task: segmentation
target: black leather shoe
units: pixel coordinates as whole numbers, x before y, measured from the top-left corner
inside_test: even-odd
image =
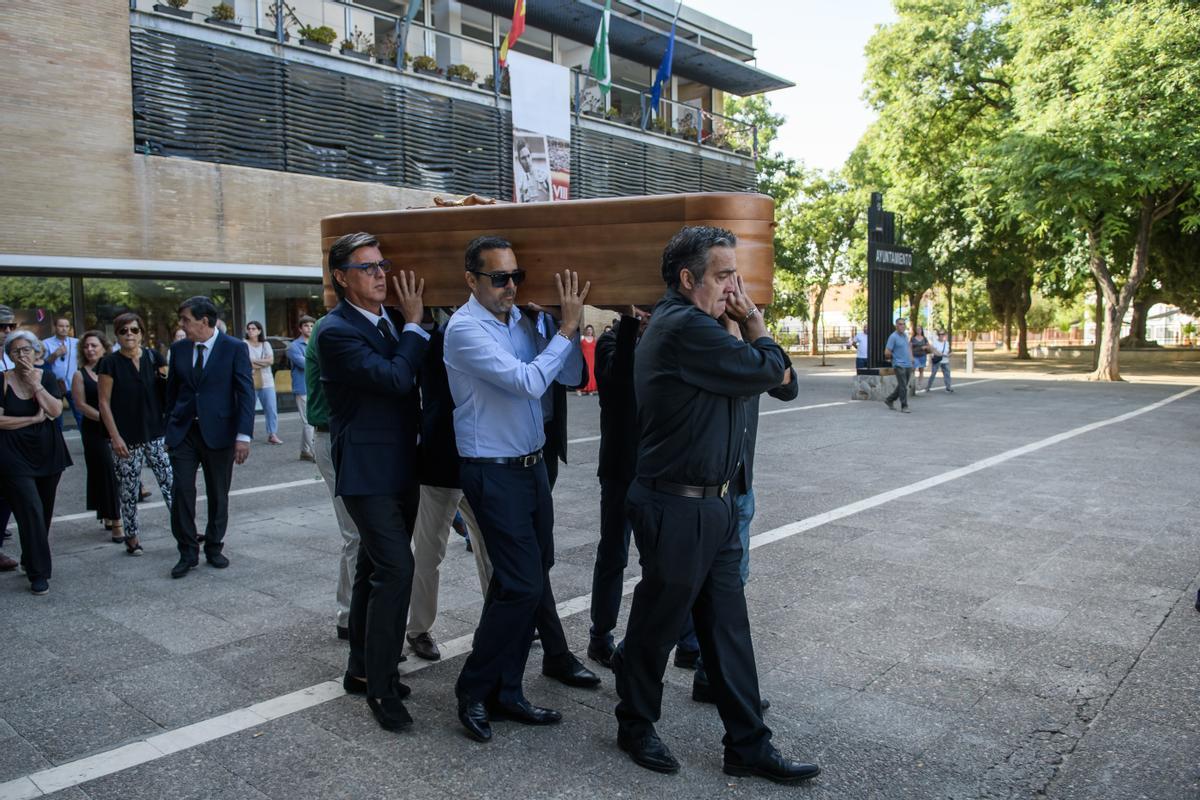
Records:
[[[186,558],[181,558],[171,570],[171,578],[176,579],[183,577],[191,569],[197,566],[197,561],[193,561]]]
[[[440,652],[431,634],[427,632],[413,636],[412,634],[406,637],[411,650],[417,656],[425,660],[432,661],[436,661],[440,660],[441,656]]]
[[[724,774],[743,777],[751,776],[764,778],[782,784],[792,784],[811,779],[820,774],[821,770],[819,765],[797,761],[783,757],[777,750],[771,747],[761,760],[751,765],[745,765],[729,761],[727,756],[723,766]]]
[[[674,657],[674,665],[679,668],[692,670],[696,668],[696,664],[700,656],[700,650],[685,650],[676,646]]]
[[[549,725],[561,722],[562,714],[556,710],[535,706],[524,699],[516,703],[508,704],[496,702],[487,705],[486,709],[491,719],[512,721],[528,725]]]
[[[403,730],[412,726],[413,720],[399,697],[372,698],[367,697],[367,704],[381,727],[391,731]]]
[[[587,651],[587,657],[592,660],[611,670],[613,669],[612,660],[615,651],[615,647],[611,643],[605,642],[593,642],[589,644]]]
[[[1198,590],[1197,595],[1195,606],[1196,610],[1200,612],[1200,590]]]
[[[215,552],[211,554],[206,554],[206,560],[209,565],[215,568],[222,569],[229,567],[229,559],[219,552]]]
[[[706,682],[693,681],[692,699],[697,702],[711,704],[715,704],[715,698],[712,693],[711,685]],[[760,697],[761,709],[764,712],[770,708],[770,701],[764,697]]]
[[[342,626],[338,625],[340,626],[336,626],[337,634],[337,638],[340,640],[349,640],[349,632],[348,627]]]
[[[565,659],[561,664],[555,665],[544,664],[542,672],[546,676],[556,680],[568,686],[579,688],[594,688],[600,685],[600,678],[595,673],[588,669],[572,654],[568,653]]]
[[[672,755],[667,747],[655,733],[651,732],[638,737],[628,737],[619,732],[617,739],[619,748],[629,754],[630,758],[638,765],[650,770],[666,774],[673,774],[678,772],[680,767],[679,763]]]
[[[458,718],[469,736],[479,742],[488,742],[492,737],[492,731],[486,707],[482,702],[471,699],[465,696],[458,696]]]

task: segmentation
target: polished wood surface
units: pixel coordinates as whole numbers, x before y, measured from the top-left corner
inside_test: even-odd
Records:
[[[467,244],[478,235],[497,234],[511,241],[519,264],[529,275],[517,294],[520,303],[558,304],[553,273],[569,267],[593,283],[587,302],[597,306],[651,305],[662,296],[661,257],[666,243],[682,226],[715,225],[729,229],[738,236],[737,261],[751,297],[759,306],[770,302],[772,289],[774,206],[769,196],[743,193],[702,193],[522,204],[501,204],[344,214],[326,217],[320,221],[327,307],[337,302],[329,281],[327,259],[329,246],[343,234],[365,231],[379,238],[383,254],[399,268],[410,269],[425,280],[426,306],[458,306],[467,299],[464,256]]]

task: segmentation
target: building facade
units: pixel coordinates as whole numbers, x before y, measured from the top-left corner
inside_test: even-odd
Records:
[[[5,190],[0,200],[0,302],[14,307],[23,326],[48,337],[56,316],[70,317],[77,333],[94,327],[112,334],[112,318],[127,308],[143,314],[154,346],[170,344],[178,301],[196,293],[214,297],[234,334],[250,319],[262,321],[269,336],[288,340],[300,315],[322,313],[319,218],[332,213],[428,206],[434,198],[474,193],[510,199],[512,183],[510,103],[494,80],[497,48],[509,26],[512,0],[433,0],[405,25],[406,3],[387,0],[334,1],[196,0],[180,9],[143,0],[61,0],[55,3],[0,3],[0,120],[0,152]],[[529,0],[526,32],[514,49],[573,67],[572,198],[675,192],[753,189],[752,132],[736,130],[719,115],[726,93],[752,94],[790,85],[754,67],[750,35],[686,8],[680,16],[673,80],[664,95],[659,131],[646,124],[649,86],[665,45],[674,4],[652,0],[615,3],[610,35],[615,89],[605,101],[584,76],[602,4],[581,0]],[[328,49],[308,37],[325,26],[335,39]],[[419,55],[436,68],[440,73],[419,73],[412,65]]]

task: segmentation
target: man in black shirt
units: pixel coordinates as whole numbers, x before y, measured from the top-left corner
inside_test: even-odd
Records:
[[[637,349],[634,373],[640,435],[636,478],[628,493],[627,508],[641,556],[642,577],[634,593],[626,637],[613,662],[618,694],[618,744],[638,765],[660,772],[675,773],[680,767],[653,729],[661,713],[662,679],[668,655],[689,612],[694,614],[701,650],[725,729],[724,771],[731,775],[764,777],[787,784],[819,775],[819,767],[784,758],[770,743],[771,732],[764,723],[743,587],[739,572],[742,551],[730,483],[738,477],[745,449],[747,400],[792,379],[783,351],[769,336],[760,313],[745,294],[736,270],[736,237],[729,231],[705,226],[681,229],[663,251],[662,274],[668,286]],[[730,335],[720,320],[726,316],[741,325],[742,339]]]

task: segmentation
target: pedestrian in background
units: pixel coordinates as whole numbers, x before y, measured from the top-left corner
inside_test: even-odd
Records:
[[[314,430],[309,421],[307,405],[307,388],[305,376],[307,347],[315,322],[313,317],[305,315],[298,320],[298,330],[300,335],[289,344],[287,353],[291,368],[292,390],[302,426],[302,438],[299,456],[299,460],[315,461],[314,438]]]
[[[853,343],[856,348],[856,368],[867,368],[869,364],[869,327],[864,325],[863,329],[853,337]]]
[[[276,395],[273,374],[274,353],[272,347],[266,340],[261,322],[252,320],[246,324],[245,342],[248,350],[252,368],[253,385],[257,398],[263,409],[267,434],[266,441],[270,444],[279,445],[284,444],[277,434],[278,427]]]
[[[110,344],[101,331],[89,330],[78,339],[78,369],[73,376],[71,389],[75,407],[82,416],[83,421],[79,429],[86,467],[86,509],[94,511],[110,533],[111,541],[115,543],[125,542],[119,502],[120,491],[108,434],[100,415],[98,376],[96,370],[100,362],[110,352]]]
[[[596,339],[593,326],[586,325],[580,341],[580,347],[584,361],[584,383],[577,391],[577,395],[588,394],[594,394],[597,390],[597,385],[595,367]]]
[[[906,334],[906,321],[902,318],[898,318],[895,322],[895,330],[889,337],[885,346],[885,358],[890,359],[892,364],[897,383],[896,389],[885,399],[885,403],[890,410],[895,410],[894,403],[898,398],[901,403],[901,411],[909,414],[908,401],[908,388],[913,372],[913,362],[908,338]]]
[[[124,541],[128,555],[140,556],[144,552],[140,542],[137,506],[143,465],[148,465],[155,476],[167,508],[171,507],[173,478],[172,469],[164,444],[164,419],[159,382],[163,379],[166,362],[154,349],[142,347],[144,325],[140,316],[132,311],[117,316],[114,322],[120,348],[117,352],[105,355],[96,368],[100,417],[108,434],[120,491],[121,514],[124,524]]]
[[[3,386],[0,392],[0,490],[17,521],[22,553],[20,561],[30,582],[30,591],[36,595],[48,594],[52,569],[49,534],[58,483],[62,473],[72,463],[63,437],[55,422],[62,412],[62,398],[57,381],[49,370],[37,366],[44,351],[43,344],[29,331],[16,331],[6,336],[3,353],[14,365],[0,376]]]
[[[925,376],[924,375],[930,344],[924,333],[922,326],[916,324],[909,342],[915,368],[917,372],[915,387],[919,387]]]
[[[45,365],[53,374],[59,385],[60,391],[66,396],[76,422],[77,429],[82,427],[82,416],[76,407],[71,390],[74,376],[78,368],[78,340],[70,335],[72,326],[68,318],[62,316],[55,319],[55,336],[43,340]],[[60,414],[56,423],[62,430],[62,418]]]
[[[931,360],[931,369],[926,387],[926,393],[930,391],[939,370],[942,371],[945,389],[948,393],[952,393],[950,371],[950,361],[951,349],[946,331],[937,331],[937,341],[930,344]]]

